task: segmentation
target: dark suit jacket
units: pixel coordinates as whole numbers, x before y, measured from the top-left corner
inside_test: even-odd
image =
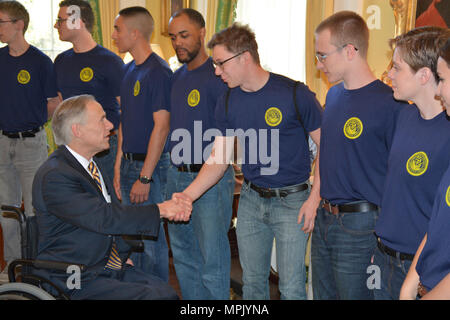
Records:
[[[111,197],[111,203],[106,202],[101,192],[89,174],[65,147],[61,145],[37,171],[33,184],[33,206],[36,211],[39,233],[38,259],[83,264],[88,267],[85,275],[104,267],[111,250],[113,239],[115,239],[122,261],[127,258],[130,246],[122,239],[121,235],[144,235],[157,237],[160,224],[159,208],[155,205],[141,206],[123,206],[116,197],[112,184],[106,174],[102,175],[107,189]],[[59,273],[60,280],[63,275]],[[98,166],[101,173],[102,168]]]

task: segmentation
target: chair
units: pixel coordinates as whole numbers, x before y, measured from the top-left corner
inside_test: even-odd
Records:
[[[10,283],[6,284],[0,286],[0,300],[7,299],[21,300],[26,299],[49,300],[53,299],[64,300],[69,300],[69,297],[65,294],[63,290],[47,279],[33,274],[32,269],[47,269],[65,272],[75,263],[38,260],[35,259],[37,255],[38,235],[38,227],[35,215],[27,217],[21,209],[17,207],[3,205],[1,208],[5,217],[16,219],[20,225],[21,241],[21,249],[22,259],[17,259],[11,262],[8,268],[8,276]],[[52,292],[57,292],[56,296],[51,295],[43,288],[53,288]],[[76,265],[82,273],[87,267],[83,265]]]

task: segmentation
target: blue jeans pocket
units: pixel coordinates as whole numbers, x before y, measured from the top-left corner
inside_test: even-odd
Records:
[[[367,235],[373,233],[375,229],[375,226],[378,215],[378,211],[371,211],[367,212],[357,212],[345,213],[339,214],[338,221],[340,226],[344,232],[356,235]]]

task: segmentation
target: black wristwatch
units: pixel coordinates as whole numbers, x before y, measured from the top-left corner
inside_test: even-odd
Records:
[[[149,184],[152,180],[153,179],[146,177],[148,176],[140,176],[139,181],[143,184]]]

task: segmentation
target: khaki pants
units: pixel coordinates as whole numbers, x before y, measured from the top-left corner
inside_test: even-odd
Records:
[[[33,215],[32,200],[32,185],[35,173],[40,166],[47,158],[47,142],[45,130],[40,130],[35,137],[20,139],[21,138],[14,139],[0,134],[0,204],[4,205],[19,206],[24,201],[25,214],[28,216]],[[5,260],[8,262],[21,257],[20,244],[20,231],[18,222],[15,219],[5,218],[0,214],[0,221],[3,231]]]

